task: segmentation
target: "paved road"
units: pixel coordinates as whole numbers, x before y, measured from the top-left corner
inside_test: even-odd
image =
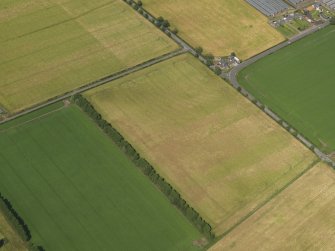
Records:
[[[235,88],[241,87],[240,86],[237,80],[237,75],[239,71],[240,71],[249,65],[263,58],[264,57],[269,55],[303,38],[325,27],[329,25],[328,21],[318,26],[313,27],[298,34],[290,39],[275,46],[251,58],[243,62],[237,66],[232,69],[228,74],[224,72],[221,76],[226,79],[228,79]]]
[[[236,88],[241,88],[241,92],[246,95],[251,99],[256,99],[249,92],[239,85],[237,78],[237,74],[243,69],[248,66],[263,58],[264,57],[269,55],[305,37],[329,25],[328,21],[320,25],[313,27],[305,31],[298,34],[290,39],[271,48],[243,62],[237,66],[233,68],[230,72],[221,74],[221,77],[229,80],[232,85]],[[312,146],[314,146],[314,152],[320,159],[329,163],[335,168],[335,163],[328,155],[324,153],[301,135],[298,133],[298,139],[309,148]],[[264,112],[278,122],[282,119],[266,107],[265,106]],[[256,104],[260,104],[259,100]]]
[[[2,124],[9,121],[19,117],[37,110],[47,106],[54,103],[58,102],[71,97],[72,96],[89,90],[110,82],[114,80],[118,79],[127,75],[141,70],[145,68],[161,62],[169,59],[176,56],[188,51],[184,48],[178,50],[150,60],[141,64],[135,66],[105,77],[95,81],[87,84],[79,88],[69,92],[60,96],[55,97],[47,101],[35,106],[15,114],[1,121],[0,120],[0,124]]]
[[[198,54],[192,46],[191,46],[182,39],[177,35],[173,33],[169,30],[168,30],[165,32],[169,34],[171,39],[173,40],[184,49],[190,53],[195,56],[198,55],[198,57],[198,59],[204,63],[206,63],[207,60],[201,55],[199,55]],[[142,9],[144,14],[145,12],[148,16],[148,20],[152,22],[154,22],[155,18],[153,15],[146,10],[144,9]]]
[[[37,110],[49,105],[60,101],[68,98],[76,94],[84,92],[88,90],[107,83],[111,81],[115,80],[124,76],[160,62],[171,58],[183,53],[188,52],[194,55],[198,53],[189,45],[175,34],[168,30],[167,32],[170,33],[170,37],[179,45],[182,46],[180,50],[166,54],[166,55],[155,58],[148,61],[143,64],[138,65],[117,73],[111,75],[88,84],[84,86],[72,91],[60,96],[51,99],[45,102],[15,114],[5,119],[0,121],[0,125],[8,121],[12,120],[21,116]],[[148,15],[148,19],[151,21],[155,20],[154,16],[152,16],[148,11],[142,10]],[[203,62],[207,62],[204,57],[200,56],[198,58]]]

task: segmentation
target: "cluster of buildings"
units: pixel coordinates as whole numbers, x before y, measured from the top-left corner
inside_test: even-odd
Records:
[[[312,16],[311,11],[316,10],[322,14],[322,8],[324,7],[330,10],[335,10],[335,0],[244,0],[247,2],[259,11],[270,18],[270,24],[276,28],[296,20],[305,20],[309,23],[314,24],[318,24],[323,22],[320,18],[316,19]],[[214,66],[219,68],[223,70],[227,70],[241,63],[240,59],[233,52],[231,55],[222,57],[215,57],[214,62]],[[297,30],[302,30],[305,28],[298,27]],[[300,10],[302,11],[295,11]]]
[[[246,0],[248,3],[265,15],[269,17],[273,17],[280,14],[284,13],[291,9],[301,9],[314,3],[317,2],[327,7],[327,8],[335,10],[335,0]]]
[[[335,0],[321,0],[321,3],[328,8],[332,10],[335,10]]]
[[[223,70],[228,69],[232,67],[236,66],[241,63],[241,60],[234,54],[236,53],[232,53],[231,55],[224,57],[216,57],[214,60],[214,64],[217,68],[218,67]]]
[[[288,4],[281,0],[246,0],[248,3],[261,12],[265,15],[271,17],[269,16],[274,16],[278,14],[288,10],[290,7]]]

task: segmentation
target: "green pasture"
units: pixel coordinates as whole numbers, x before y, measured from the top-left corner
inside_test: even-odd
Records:
[[[42,245],[47,251],[118,250],[198,250],[193,242],[201,238],[199,233],[147,178],[132,163],[112,142],[77,106],[71,105],[63,108],[58,104],[53,107],[57,111],[47,108],[44,115],[39,111],[26,117],[6,125],[0,126],[0,173],[1,177],[0,188],[1,193],[11,201],[14,207],[24,219],[31,230],[34,242]]]
[[[335,134],[334,130],[335,126],[335,100],[333,96],[335,91],[335,73],[334,69],[335,41],[335,27],[333,26],[324,29],[297,42],[249,66],[240,72],[238,79],[241,85],[272,109],[315,144],[326,152],[330,153],[335,151]]]

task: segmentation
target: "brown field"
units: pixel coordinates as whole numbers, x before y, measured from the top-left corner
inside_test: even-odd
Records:
[[[0,88],[0,107],[4,108],[9,112],[15,112],[77,88],[85,84],[174,50],[178,48],[176,44],[121,0],[97,0],[93,1],[73,0],[6,0],[0,2],[0,71],[1,75]]]
[[[236,228],[209,250],[211,251],[234,250],[330,250],[334,250],[335,242],[335,171],[323,163],[319,163],[270,202],[242,224]]]
[[[2,251],[26,251],[27,249],[25,245],[25,243],[16,233],[13,229],[8,223],[1,212],[0,213],[0,237],[1,235],[1,234],[6,238],[8,242],[1,248],[0,249]]]
[[[238,93],[190,55],[182,55],[88,92],[86,96],[101,114],[117,128],[135,147],[138,151],[154,165],[162,176],[166,178],[182,195],[213,227],[216,234],[222,234],[246,215],[301,173],[315,161],[316,157],[299,142]]]
[[[192,3],[188,0],[143,0],[143,6],[157,17],[162,16],[170,21],[172,26],[179,30],[179,35],[193,46],[202,46],[206,52],[210,52],[217,56],[229,55],[232,52],[236,52],[239,58],[246,59],[283,41],[284,37],[267,23],[268,19],[251,6],[244,0],[213,0],[209,1],[199,0],[192,1]]]

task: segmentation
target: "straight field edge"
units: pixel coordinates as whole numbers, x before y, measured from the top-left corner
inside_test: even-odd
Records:
[[[7,222],[12,228],[14,231],[25,244],[26,248],[30,251],[45,251],[45,250],[41,245],[37,245],[32,242],[32,237],[31,232],[28,226],[23,219],[13,207],[10,201],[6,198],[0,193],[0,213],[2,213],[5,218]],[[4,239],[0,240],[0,248],[6,245],[7,241],[6,237],[5,235]]]
[[[133,163],[137,167],[141,170],[143,174],[147,176],[156,187],[166,196],[170,203],[177,207],[180,211],[197,229],[201,233],[207,238],[209,247],[213,243],[215,236],[209,223],[193,208],[182,198],[181,194],[168,183],[164,178],[160,176],[152,165],[137,152],[134,148],[112,125],[102,118],[102,117],[95,109],[87,99],[80,94],[78,94],[73,96],[72,101],[81,108],[81,110],[87,114],[112,140],[126,155]]]

